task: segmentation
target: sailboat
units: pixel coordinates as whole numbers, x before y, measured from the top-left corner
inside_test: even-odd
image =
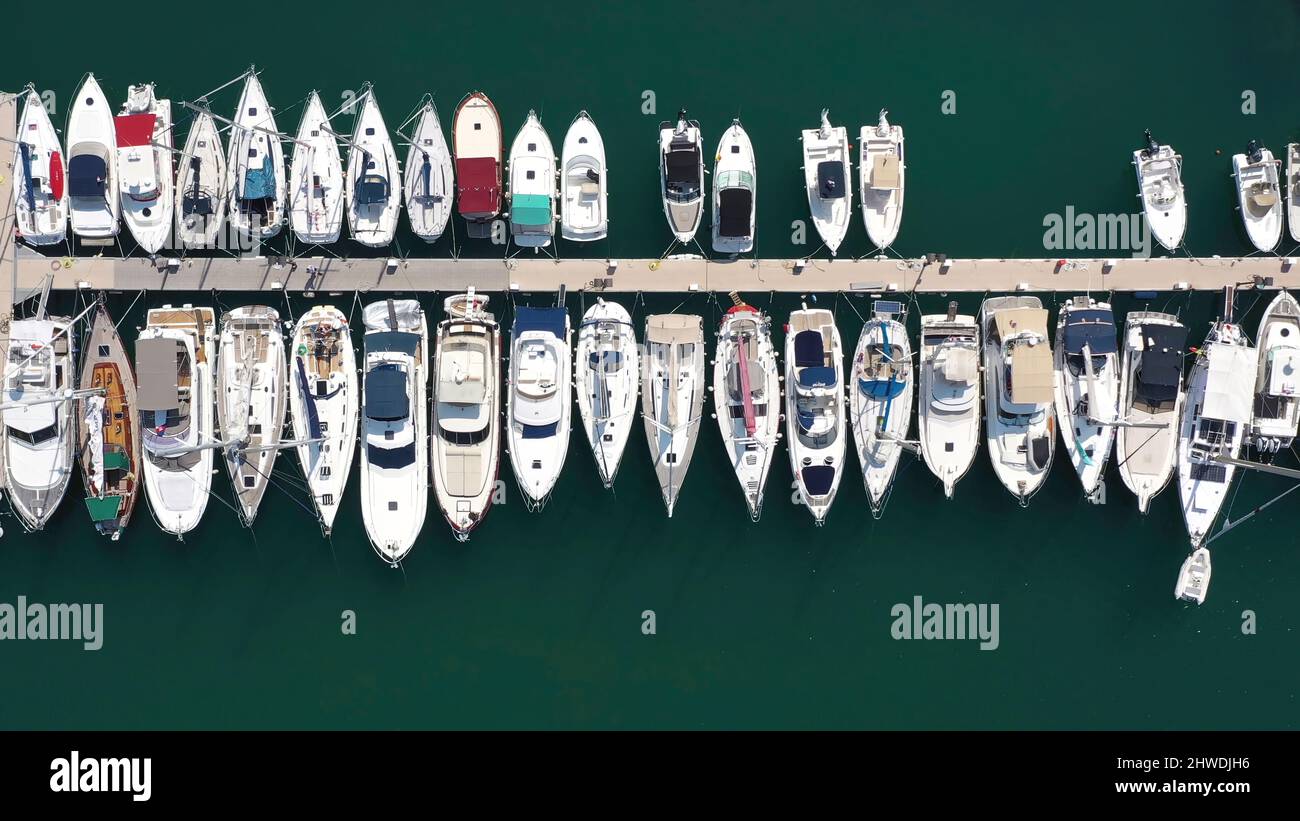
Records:
[[[719,330],[716,356],[713,371],[713,393],[714,407],[726,454],[742,490],[751,519],[757,522],[761,514],[765,486],[780,435],[781,407],[780,372],[771,336],[770,319],[766,314],[743,301],[736,292],[732,292],[733,305],[723,316]]]
[[[1036,296],[1004,296],[985,299],[981,308],[980,321],[984,343],[984,377],[986,436],[991,461],[998,478],[1024,507],[1042,485],[1051,468],[1054,452],[1054,390],[1053,363],[1047,331],[1047,313]]]
[[[361,442],[361,485],[363,521],[371,543],[379,557],[394,567],[410,552],[423,525],[426,514],[429,476],[428,455],[425,445],[427,431],[428,331],[425,316],[417,300],[387,300],[366,305],[362,312],[365,326]]]
[[[299,318],[294,329],[290,349],[289,380],[289,411],[298,457],[323,533],[330,535],[350,474],[356,449],[359,400],[356,359],[349,323],[344,313],[332,305],[318,305],[311,308]]]
[[[146,495],[160,529],[179,537],[195,528],[205,512],[210,494],[213,469],[213,449],[223,446],[215,434],[214,365],[216,354],[214,310],[184,305],[177,309],[169,305],[147,311],[146,324],[135,347],[141,437]]]
[[[267,306],[250,306],[233,309],[221,318],[217,381],[217,410],[226,464],[241,517],[247,526],[253,525],[279,452],[286,407],[286,364],[283,339],[278,311]]]
[[[170,238],[173,220],[174,194],[171,100],[156,98],[154,84],[130,85],[126,101],[115,120],[122,213],[133,236],[145,252],[152,255],[158,252]]]
[[[919,443],[922,456],[928,468],[943,484],[946,498],[953,498],[956,483],[969,471],[978,450],[980,435],[980,350],[979,327],[974,316],[957,314],[957,303],[951,302],[947,314],[922,315],[918,412]]]
[[[822,109],[820,128],[803,130],[801,135],[806,191],[814,225],[833,258],[846,235],[852,212],[852,191],[850,171],[850,148],[846,128],[842,126],[831,127],[828,109]]]
[[[571,333],[567,311],[564,307],[538,308],[520,306],[516,309],[511,338],[510,367],[507,388],[507,446],[515,476],[529,510],[539,509],[549,497],[558,479],[566,457],[571,427],[572,368]]]
[[[823,309],[808,309],[806,304],[790,315],[785,342],[785,414],[789,454],[799,496],[819,526],[823,524],[836,494],[841,476],[846,448],[846,412],[844,391],[842,342],[831,311]]]
[[[1139,513],[1147,513],[1151,500],[1169,483],[1175,465],[1178,441],[1177,427],[1185,397],[1183,386],[1183,357],[1188,331],[1173,314],[1133,310],[1126,315],[1120,375],[1118,411],[1121,422],[1116,433],[1115,449],[1118,470],[1125,486],[1137,496]]]
[[[1175,597],[1179,600],[1197,604],[1203,604],[1207,595],[1212,573],[1210,551],[1204,547],[1199,547],[1188,556],[1181,567],[1175,590]]]
[[[308,244],[331,244],[339,239],[343,217],[344,188],[341,158],[336,138],[318,93],[314,89],[307,99],[292,152],[289,170],[288,196],[290,220],[296,239]]]
[[[739,120],[734,118],[731,126],[724,132],[715,155],[713,179],[713,212],[712,241],[713,249],[721,253],[734,254],[746,253],[753,250],[756,220],[756,165],[752,145]]]
[[[467,293],[448,296],[443,303],[447,318],[438,324],[435,358],[436,384],[434,394],[431,445],[433,485],[439,505],[457,540],[466,542],[471,531],[482,522],[492,504],[499,467],[501,393],[499,389],[500,329],[493,315],[485,310],[490,299],[469,289]]]
[[[512,143],[509,166],[509,202],[511,235],[514,242],[521,247],[539,249],[550,245],[555,232],[556,212],[556,161],[553,147],[535,112],[530,110],[527,119]]]
[[[63,155],[58,136],[39,95],[30,87],[23,98],[23,111],[18,123],[17,144],[14,158],[13,187],[16,229],[25,242],[39,246],[56,244],[65,240],[68,217],[68,202]]]
[[[454,194],[454,174],[450,151],[443,133],[437,109],[431,99],[425,99],[412,133],[405,165],[404,192],[407,212],[413,232],[424,241],[432,243],[441,237],[445,230],[451,214]]]
[[[865,486],[873,516],[879,518],[888,499],[903,449],[916,447],[905,440],[910,429],[914,391],[914,377],[910,344],[905,324],[896,317],[906,317],[899,302],[881,300],[873,303],[872,316],[864,325],[855,350],[849,415]]]
[[[492,223],[500,213],[501,203],[503,141],[501,121],[494,105],[484,93],[475,91],[463,98],[455,111],[452,129],[458,211],[467,222],[467,234],[473,238],[484,238],[490,236]]]
[[[230,222],[233,229],[251,239],[265,240],[278,234],[285,216],[286,180],[281,136],[277,129],[272,110],[265,96],[256,72],[250,70],[245,79],[238,106],[232,121],[227,162],[227,189],[229,193]]]
[[[1253,409],[1248,440],[1261,453],[1276,453],[1291,446],[1297,434],[1297,423],[1300,418],[1300,305],[1288,291],[1282,290],[1270,303],[1262,318],[1256,338],[1258,349]]]
[[[1265,253],[1272,252],[1280,240],[1284,218],[1281,192],[1279,186],[1279,163],[1268,149],[1251,139],[1245,152],[1232,155],[1233,175],[1237,191],[1239,208],[1247,234],[1252,244],[1258,250]]]
[[[396,184],[401,175],[394,147],[378,105],[373,88],[367,87],[358,103],[360,107],[350,145],[346,186],[349,228],[353,239],[369,247],[385,247],[393,241],[400,207],[400,192]]]
[[[587,242],[606,238],[608,222],[608,189],[606,159],[603,140],[593,120],[585,110],[580,112],[569,127],[562,146],[561,217],[561,236],[570,241]]]
[[[886,110],[881,110],[877,126],[862,126],[860,133],[860,160],[859,164],[861,204],[864,223],[871,242],[879,249],[889,248],[896,239],[900,227],[903,210],[905,173],[903,130],[901,126],[889,124]]]
[[[660,178],[664,212],[670,228],[677,241],[684,244],[692,241],[699,227],[703,211],[703,186],[704,170],[700,127],[698,121],[687,119],[686,110],[681,109],[676,122],[664,121],[659,126]]]
[[[575,356],[577,401],[582,423],[602,481],[606,488],[612,487],[627,443],[635,416],[640,376],[640,353],[630,315],[621,305],[598,298],[596,304],[586,311],[579,327]]]
[[[692,456],[698,433],[705,389],[702,318],[696,315],[663,314],[648,316],[646,323],[642,407],[646,434],[651,456],[669,517],[673,514]]]
[[[116,237],[120,229],[121,202],[118,193],[117,170],[117,144],[112,111],[101,87],[93,75],[88,74],[77,92],[70,110],[66,133],[68,165],[67,176],[71,227],[75,236],[96,243]]]
[[[1288,143],[1287,150],[1286,185],[1287,211],[1287,219],[1290,235],[1293,241],[1300,243],[1300,143]]]
[[[86,506],[97,531],[117,542],[130,520],[138,496],[141,465],[140,442],[140,418],[135,375],[124,345],[106,308],[101,303],[95,309],[86,339],[78,382],[83,397],[80,403],[80,425],[77,450],[86,497]]]
[[[1085,496],[1094,497],[1102,480],[1112,448],[1118,412],[1119,372],[1117,333],[1111,306],[1083,294],[1062,305],[1058,314],[1054,354],[1055,409],[1064,447],[1081,482]]]
[[[1133,160],[1148,229],[1160,244],[1168,250],[1173,251],[1182,244],[1186,226],[1186,203],[1183,184],[1181,179],[1182,157],[1169,146],[1156,142],[1148,129],[1145,133],[1145,147],[1133,152]]]
[[[227,172],[225,150],[212,113],[203,108],[193,113],[189,131],[179,164],[175,211],[177,237],[182,246],[188,248],[217,248],[228,205]]]

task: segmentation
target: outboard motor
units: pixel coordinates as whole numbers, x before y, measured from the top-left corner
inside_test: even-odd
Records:
[[[1159,145],[1154,139],[1149,128],[1144,131],[1144,138],[1146,145],[1143,153],[1144,157],[1149,158],[1159,152]]]
[[[1252,139],[1248,143],[1246,151],[1249,162],[1254,163],[1259,163],[1262,159],[1262,149],[1257,140]]]

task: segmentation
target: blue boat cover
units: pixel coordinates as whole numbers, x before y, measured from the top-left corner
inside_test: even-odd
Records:
[[[412,332],[390,331],[367,334],[364,338],[366,352],[391,352],[414,356],[420,342],[420,335]]]
[[[69,165],[69,194],[74,197],[100,198],[104,196],[107,177],[105,160],[97,155],[81,154],[71,158]]]
[[[798,333],[795,338],[795,363],[797,367],[815,367],[824,365],[824,351],[820,331],[805,330]]]
[[[1117,337],[1112,312],[1108,310],[1088,309],[1069,312],[1064,337],[1066,353],[1073,354],[1080,354],[1086,343],[1092,355],[1100,355],[1117,352]]]
[[[31,147],[28,143],[20,142],[19,145],[22,157],[21,161],[22,167],[22,171],[25,184],[25,199],[30,210],[34,211],[36,208],[31,169]]]
[[[355,201],[361,205],[383,204],[387,201],[389,194],[389,187],[388,182],[384,177],[374,174],[369,174],[363,176],[357,183],[355,189]]]
[[[563,308],[535,308],[524,306],[520,306],[515,309],[515,316],[512,333],[516,335],[529,331],[537,331],[548,332],[563,340],[566,330],[567,309]]]
[[[554,436],[558,429],[558,422],[542,425],[536,425],[522,424],[522,439],[539,439],[548,438]]]
[[[802,468],[801,475],[807,494],[813,496],[823,496],[830,492],[835,476],[835,470],[832,466],[815,465]]]
[[[859,387],[863,394],[869,398],[879,400],[885,400],[897,398],[903,391],[906,386],[905,380],[870,380],[858,379]]]
[[[241,199],[246,200],[273,199],[276,197],[276,182],[272,156],[267,153],[261,168],[246,171]]]
[[[303,357],[299,356],[295,358],[297,369],[297,374],[304,407],[306,411],[306,417],[308,432],[308,438],[316,439],[321,437],[321,433],[318,413],[313,395],[310,389],[310,382],[306,373]]]
[[[799,374],[799,385],[804,388],[831,387],[836,384],[836,376],[834,367],[819,366],[804,368]]]
[[[368,418],[378,421],[396,421],[408,418],[410,411],[410,405],[407,394],[407,374],[396,365],[387,364],[376,367],[365,375],[365,411]]]

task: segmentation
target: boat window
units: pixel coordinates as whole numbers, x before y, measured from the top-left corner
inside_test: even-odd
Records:
[[[35,445],[40,444],[55,438],[58,436],[57,424],[31,432],[23,431],[10,426],[7,433],[12,437],[20,441]]]
[[[478,444],[486,440],[492,432],[491,425],[485,425],[477,431],[452,431],[440,425],[439,430],[442,439],[451,445],[460,446],[470,446]]]
[[[383,448],[372,445],[367,445],[367,455],[370,465],[386,469],[398,469],[415,463],[415,443],[393,448]]]

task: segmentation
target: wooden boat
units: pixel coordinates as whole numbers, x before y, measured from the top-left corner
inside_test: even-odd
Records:
[[[86,496],[86,506],[97,531],[117,542],[131,518],[139,491],[140,447],[138,435],[139,419],[135,373],[123,343],[106,308],[101,303],[94,312],[85,341],[79,380],[80,391],[103,391],[98,395],[86,395],[80,401],[80,424],[77,450]]]

